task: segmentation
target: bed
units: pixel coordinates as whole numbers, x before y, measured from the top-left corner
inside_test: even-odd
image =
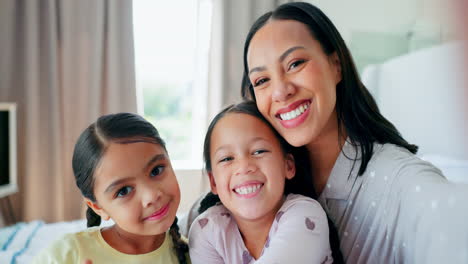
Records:
[[[456,182],[468,182],[468,136],[468,126],[463,125],[468,119],[468,110],[463,99],[467,97],[465,86],[462,80],[463,73],[467,68],[463,67],[459,58],[463,48],[460,43],[449,43],[443,45],[422,50],[389,60],[381,64],[367,66],[363,73],[363,81],[375,97],[383,114],[393,122],[407,140],[420,146],[420,157],[432,163],[440,168],[449,180]],[[76,221],[46,224],[41,221],[22,223],[0,229],[0,263],[29,263],[34,256],[51,242],[66,233],[79,231],[87,227],[85,219]],[[110,225],[111,221],[103,224]]]

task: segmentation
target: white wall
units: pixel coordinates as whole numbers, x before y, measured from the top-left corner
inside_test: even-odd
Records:
[[[443,40],[453,38],[454,32],[453,7],[450,3],[451,0],[354,0],[350,1],[338,0],[307,0],[320,8],[335,24],[346,41],[350,40],[352,31],[370,31],[379,32],[398,33],[414,31],[417,34],[428,35],[439,34]]]
[[[381,63],[389,59],[423,48],[434,46],[458,38],[455,27],[454,6],[450,4],[452,0],[354,0],[350,1],[338,0],[310,0],[307,1],[319,7],[332,21],[338,29],[348,46],[354,58],[360,73],[367,65]]]

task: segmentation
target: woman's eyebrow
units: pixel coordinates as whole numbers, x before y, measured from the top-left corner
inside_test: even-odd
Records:
[[[249,76],[250,75],[254,72],[258,72],[265,71],[266,69],[266,67],[264,66],[259,66],[261,67],[256,67],[252,68],[249,72]]]
[[[283,60],[291,53],[296,50],[301,49],[305,49],[305,47],[301,46],[296,46],[292,47],[288,49],[284,52],[283,53],[279,58],[279,62],[285,61]]]
[[[305,47],[301,46],[295,46],[288,49],[280,55],[278,60],[280,63],[284,61],[284,60],[288,55],[296,50],[301,49],[305,49]],[[266,70],[266,66],[258,66],[260,67],[256,67],[252,68],[249,72],[249,76],[250,75],[254,72],[259,72],[264,71]]]

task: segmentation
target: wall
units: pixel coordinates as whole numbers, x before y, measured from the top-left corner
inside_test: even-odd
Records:
[[[351,1],[335,0],[309,0],[309,2],[318,6],[333,22],[344,38],[357,62],[359,71],[368,64],[381,62],[389,58],[422,48],[432,46],[458,38],[453,14],[455,7],[451,4],[451,0],[447,1],[441,0],[355,0]]]

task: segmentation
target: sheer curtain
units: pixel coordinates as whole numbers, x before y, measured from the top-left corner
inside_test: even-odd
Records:
[[[74,143],[83,129],[102,114],[125,111],[136,112],[136,102],[131,1],[123,0],[39,0],[35,1],[23,0],[1,0],[0,8],[0,101],[16,102],[18,106],[18,170],[19,192],[12,196],[13,202],[18,220],[27,221],[35,219],[50,221],[69,220],[82,217],[83,209],[82,198],[75,184],[71,168],[71,160]]]

